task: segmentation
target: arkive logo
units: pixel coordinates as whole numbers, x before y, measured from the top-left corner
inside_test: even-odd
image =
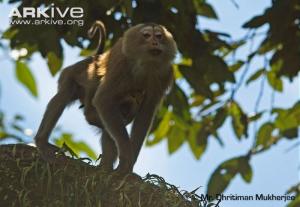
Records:
[[[43,8],[39,7],[35,8],[36,7],[30,7],[14,8],[12,9],[9,15],[9,17],[14,18],[12,17],[21,18],[64,18],[68,16],[68,15],[72,18],[82,18],[84,14],[83,8],[79,7],[67,7],[63,9],[54,6],[54,4],[52,4],[48,7]]]
[[[83,8],[79,7],[66,7],[62,8],[55,6],[52,2],[52,4],[48,6],[32,7],[24,7],[14,8],[10,11],[9,16],[11,19],[10,24],[22,24],[43,25],[47,24],[62,25],[72,25],[76,24],[79,26],[83,26],[84,22],[83,18],[84,16],[84,12]]]

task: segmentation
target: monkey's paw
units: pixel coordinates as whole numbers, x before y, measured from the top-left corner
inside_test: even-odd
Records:
[[[49,143],[45,143],[47,144],[37,144],[37,147],[40,154],[43,160],[44,160],[50,163],[66,162],[67,161],[67,157],[64,154],[59,147],[56,146]]]
[[[134,168],[130,166],[133,166],[128,162],[122,162],[120,161],[119,165],[115,171],[113,172],[116,174],[121,175],[119,176],[124,176],[128,174],[132,173],[133,169]]]
[[[101,161],[99,165],[97,167],[102,171],[110,173],[113,172],[113,165],[109,163],[110,164],[105,163]]]

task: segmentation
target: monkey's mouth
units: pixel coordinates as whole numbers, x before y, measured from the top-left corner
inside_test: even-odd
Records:
[[[150,49],[149,52],[151,55],[156,56],[160,55],[162,52],[162,50],[157,48],[152,48],[154,49]]]

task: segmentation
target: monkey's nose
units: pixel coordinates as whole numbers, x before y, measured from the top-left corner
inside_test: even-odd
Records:
[[[154,41],[153,43],[152,41],[152,46],[158,46],[158,42]]]

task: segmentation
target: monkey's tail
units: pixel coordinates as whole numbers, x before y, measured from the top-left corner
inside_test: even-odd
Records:
[[[94,37],[96,33],[97,29],[99,32],[99,37],[98,48],[96,54],[97,55],[102,54],[104,50],[105,43],[106,37],[106,30],[104,25],[102,21],[98,20],[91,26],[91,27],[88,31],[88,35],[90,39]]]

